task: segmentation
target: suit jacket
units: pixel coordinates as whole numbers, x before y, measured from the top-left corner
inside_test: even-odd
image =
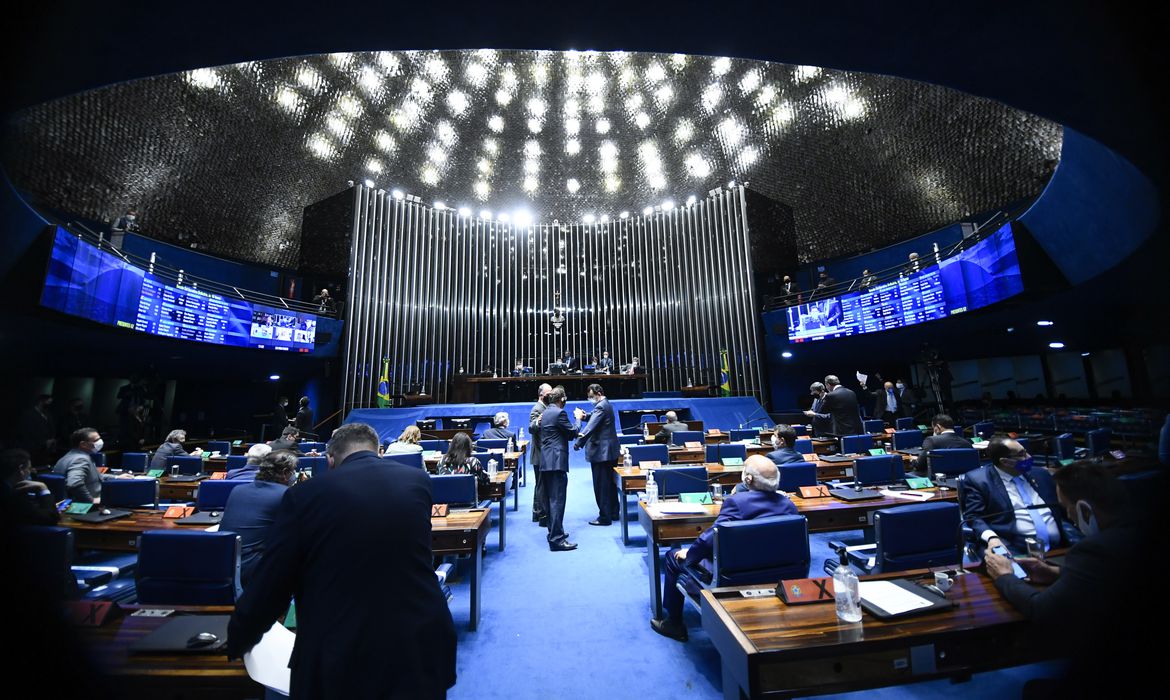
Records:
[[[587,415],[588,421],[581,430],[576,442],[576,447],[585,446],[586,458],[591,464],[615,461],[619,458],[620,449],[616,427],[616,419],[613,407],[607,399],[602,397],[591,412]]]
[[[284,428],[288,427],[289,423],[285,406],[278,403],[275,406],[271,419],[271,426],[278,440]]]
[[[303,433],[309,433],[313,432],[313,413],[312,408],[298,408],[294,422],[297,429]]]
[[[566,371],[571,371],[579,368],[580,363],[578,359],[572,355],[568,355],[570,356],[563,357],[561,361],[565,364]]]
[[[237,604],[228,629],[228,655],[235,658],[254,646],[295,596],[299,626],[290,662],[292,697],[335,698],[436,697],[455,682],[456,639],[452,618],[433,569],[430,512],[433,500],[430,477],[424,470],[388,463],[369,450],[350,455],[340,466],[286,491],[266,540],[265,553]]]
[[[670,422],[664,423],[660,429],[660,433],[666,433],[668,437],[666,443],[670,445],[672,434],[677,431],[688,431],[689,427],[687,424],[679,421]]]
[[[531,437],[529,444],[529,457],[534,469],[538,469],[541,463],[541,451],[540,426],[541,416],[547,407],[542,401],[537,400],[534,404],[530,412],[530,419],[529,430]]]
[[[1026,551],[1025,537],[1018,530],[1015,515],[1009,495],[995,466],[986,465],[969,472],[964,476],[960,492],[962,511],[965,520],[969,522],[977,537],[990,528],[1013,551],[1021,552]],[[1062,520],[1061,512],[1052,478],[1045,469],[1033,469],[1026,477],[1042,501],[1052,505],[1051,509],[1060,535],[1060,543],[1053,542],[1052,547],[1067,546],[1068,540]]]
[[[270,527],[273,523],[287,487],[286,485],[265,481],[255,481],[233,488],[225,505],[219,531],[234,531],[241,537],[241,583],[246,586],[250,581],[263,552]]]
[[[297,447],[298,443],[294,441],[281,438],[271,441],[269,444],[272,450],[290,450],[299,456],[305,454]]]
[[[569,421],[566,411],[562,408],[554,404],[547,407],[540,419],[541,462],[540,471],[569,471],[569,456],[568,441],[577,434],[577,430]]]
[[[481,435],[481,439],[511,439],[515,437],[515,434],[502,427],[494,427],[487,430]]]
[[[165,469],[169,458],[173,456],[185,456],[189,454],[180,443],[167,442],[160,445],[151,459],[150,464],[150,469]]]
[[[843,386],[839,386],[832,391],[827,393],[822,402],[821,411],[830,417],[832,424],[832,432],[837,435],[854,435],[864,433],[863,425],[860,415],[857,396],[853,391]]]
[[[603,358],[605,357],[599,359],[596,365],[596,369],[600,371],[604,370],[605,373],[612,373],[613,369],[613,362],[612,358]]]
[[[888,410],[887,403],[887,395],[884,387],[873,392],[874,402],[874,407],[873,416],[878,419]],[[904,415],[902,401],[895,388],[894,395],[896,406],[894,413],[898,416]]]
[[[684,563],[689,566],[701,564],[709,569],[710,565],[706,563],[713,557],[713,543],[715,527],[725,522],[745,520],[778,515],[797,514],[797,507],[785,496],[777,492],[768,492],[751,490],[730,494],[724,500],[718,516],[711,527],[704,531],[689,549]]]
[[[937,435],[932,435],[925,438],[922,445],[922,452],[924,453],[938,449],[947,449],[970,448],[973,446],[971,441],[953,432],[950,432]]]
[[[814,436],[822,436],[832,432],[832,418],[824,410],[823,406],[824,398],[814,398],[810,411],[816,414],[812,419],[812,432]]]
[[[68,497],[75,501],[93,503],[101,494],[102,479],[90,454],[82,449],[72,449],[59,459],[54,466],[51,472],[65,476],[65,486]]]
[[[777,465],[789,463],[802,463],[805,461],[802,455],[790,447],[782,447],[767,454],[767,457]]]

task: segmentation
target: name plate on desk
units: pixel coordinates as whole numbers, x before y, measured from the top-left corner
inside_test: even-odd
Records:
[[[173,506],[169,506],[162,516],[166,519],[174,519],[185,518],[193,515],[195,511],[195,507]]]
[[[164,474],[164,469],[152,469],[147,472],[146,476],[153,478],[161,478]]]
[[[210,480],[222,480],[226,479],[227,473],[226,471],[221,471],[217,472],[213,472],[210,476]]]
[[[885,428],[883,432],[887,435],[891,435],[895,433],[896,432],[896,428]]]
[[[713,503],[711,494],[708,492],[696,492],[694,493],[680,493],[679,497],[681,503],[694,503],[708,505]]]
[[[834,590],[832,578],[827,577],[783,580],[776,587],[776,595],[789,605],[820,603],[834,601]]]
[[[662,466],[660,461],[644,460],[638,465],[644,470],[658,468]]]
[[[819,460],[816,454],[803,454],[802,456],[805,462],[815,463]]]
[[[743,466],[744,462],[743,458],[735,457],[729,457],[721,459],[721,461],[723,466]]]
[[[802,498],[808,498],[831,497],[831,494],[826,486],[822,485],[818,485],[814,486],[803,486],[799,487],[799,491]]]
[[[103,467],[97,467],[97,470],[99,474],[104,474],[108,473],[108,467],[107,467],[101,466]]]
[[[65,512],[69,514],[86,514],[93,508],[94,504],[90,503],[74,502],[68,506]]]
[[[696,441],[687,441],[684,443],[684,447],[690,449],[694,449],[703,447],[703,443]]]
[[[434,518],[440,518],[447,517],[449,510],[449,504],[432,504],[431,517]]]
[[[883,448],[873,448],[868,451],[871,456],[881,456],[887,454]]]

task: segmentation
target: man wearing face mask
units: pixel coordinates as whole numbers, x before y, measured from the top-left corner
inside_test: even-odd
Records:
[[[804,459],[802,455],[796,452],[793,448],[796,438],[795,430],[791,426],[783,424],[777,424],[774,429],[771,441],[774,450],[766,456],[777,465],[789,463],[803,463]]]
[[[825,385],[820,382],[813,382],[810,386],[810,394],[813,398],[811,409],[804,414],[811,419],[812,433],[816,436],[823,436],[832,432],[832,420],[830,415],[824,412],[822,407],[826,393]]]
[[[619,457],[619,447],[614,410],[604,395],[602,387],[592,383],[587,390],[587,396],[594,406],[589,414],[577,407],[574,412],[578,422],[587,421],[579,433],[574,445],[575,449],[586,448],[586,459],[590,462],[596,503],[599,515],[590,525],[607,526],[620,518],[619,504],[613,470]]]
[[[893,382],[887,381],[882,385],[882,389],[874,392],[875,399],[874,416],[881,419],[889,425],[893,426],[897,418],[903,414],[903,405]]]
[[[992,464],[969,472],[965,475],[964,486],[960,491],[962,511],[982,546],[991,549],[1001,544],[1013,552],[1027,552],[1026,539],[1033,536],[1047,550],[1068,545],[1068,538],[1064,530],[1058,510],[1051,507],[1058,502],[1052,478],[1044,468],[1033,469],[1033,460],[1021,444],[1013,439],[995,438],[987,448]]]
[[[137,211],[135,207],[130,207],[125,214],[120,217],[112,224],[110,242],[114,248],[121,249],[123,244],[124,237],[127,232],[136,232],[140,229],[137,220]]]
[[[85,427],[75,431],[69,438],[71,449],[57,461],[52,470],[54,474],[64,475],[67,494],[74,502],[95,503],[100,501],[102,478],[93,459],[93,455],[101,451],[104,443],[97,429]]]

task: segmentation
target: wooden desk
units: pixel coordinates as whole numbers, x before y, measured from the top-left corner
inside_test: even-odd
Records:
[[[488,484],[487,488],[479,493],[479,497],[495,502],[498,506],[500,524],[498,546],[500,552],[504,551],[506,544],[506,518],[507,506],[506,502],[507,494],[513,483],[513,471],[503,470],[497,472]],[[513,510],[518,510],[518,490],[513,489],[515,496]]]
[[[85,644],[95,663],[107,676],[120,698],[151,700],[182,699],[222,700],[264,697],[264,688],[250,679],[241,660],[228,661],[224,652],[205,654],[133,654],[128,651],[129,644],[145,636],[173,618],[131,617],[131,613],[141,608],[161,607],[191,614],[232,614],[233,606],[154,606],[122,605],[125,616],[108,622],[100,628],[78,628],[77,634]]]
[[[469,629],[476,630],[480,619],[480,597],[483,549],[487,533],[490,528],[490,513],[488,509],[472,509],[452,512],[445,518],[431,518],[432,553],[436,556],[469,554],[472,560],[470,580],[470,620]]]
[[[861,623],[838,622],[833,603],[789,606],[773,595],[745,599],[739,592],[752,586],[706,590],[701,595],[702,623],[721,657],[724,699],[776,697],[843,692],[949,676],[967,676],[976,672],[1033,662],[1053,657],[1058,646],[1039,637],[1040,629],[1027,621],[1001,597],[991,581],[981,574],[970,572],[957,576],[948,597],[959,604],[953,610],[884,622],[864,613]],[[927,570],[869,577],[865,579],[933,577]]]
[[[666,515],[651,511],[645,502],[639,501],[638,517],[646,535],[647,557],[653,617],[661,617],[661,590],[660,582],[662,571],[661,559],[658,555],[659,545],[668,547],[693,541],[705,530],[713,524],[719,512],[720,504],[705,505],[702,514]],[[789,496],[799,512],[807,518],[810,532],[834,531],[860,529],[872,524],[873,512],[886,508],[910,505],[917,501],[886,497],[864,501],[846,502],[830,497],[803,499],[798,494]],[[938,495],[926,502],[957,501],[957,490],[949,489],[943,492],[935,491]]]
[[[706,460],[706,445],[696,448],[689,448],[685,447],[676,449],[674,448],[669,449],[669,455],[670,463],[680,465],[703,464]],[[746,451],[748,456],[755,455],[766,455],[772,451],[771,445],[746,445]]]
[[[650,422],[642,425],[644,435],[651,437],[657,435],[665,424],[661,422]],[[694,431],[704,432],[704,421],[689,420],[687,421],[679,421],[687,425],[687,430]]]
[[[537,386],[543,382],[554,386],[563,385],[570,401],[586,399],[586,390],[589,384],[598,383],[604,387],[606,395],[611,398],[638,398],[647,375],[599,374],[582,374],[558,375],[528,374],[516,377],[511,376],[489,377],[458,375],[452,379],[452,403],[497,403],[503,401],[530,401],[535,396]]]

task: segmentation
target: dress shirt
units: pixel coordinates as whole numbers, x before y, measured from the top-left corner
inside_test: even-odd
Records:
[[[886,404],[888,412],[897,413],[897,399],[893,389],[886,391]]]
[[[1044,502],[1043,500],[1031,485],[1025,479],[1024,486],[1026,493],[1022,496],[1014,480],[1015,477],[996,467],[995,471],[1003,483],[1015,513],[1016,527],[1024,537],[1036,537],[1036,532],[1030,509],[1024,503],[1029,502],[1033,504]],[[1055,543],[1060,542],[1061,534],[1050,508],[1041,508],[1034,511],[1042,517],[1048,531],[1049,536],[1048,541]],[[997,535],[993,530],[989,529],[980,534],[985,543]]]

